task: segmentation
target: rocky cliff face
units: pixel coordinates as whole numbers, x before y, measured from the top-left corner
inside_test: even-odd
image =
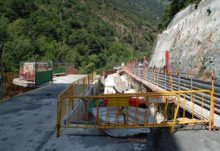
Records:
[[[165,64],[165,51],[169,49],[170,61],[170,67],[173,71],[177,69],[183,72],[191,72],[197,74],[197,77],[201,77],[204,72],[210,73],[211,69],[215,69],[215,75],[218,82],[220,81],[220,16],[220,0],[202,0],[197,9],[196,10],[193,4],[189,6],[185,9],[178,13],[173,19],[169,25],[166,31],[159,35],[158,38],[157,44],[151,59],[150,66],[154,67],[162,68]]]

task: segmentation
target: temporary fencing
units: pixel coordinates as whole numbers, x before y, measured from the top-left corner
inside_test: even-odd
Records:
[[[190,124],[203,123],[208,125],[210,130],[211,130],[214,120],[214,101],[213,97],[210,97],[208,110],[203,110],[203,108],[198,108],[196,102],[201,101],[203,106],[205,106],[205,99],[208,96],[212,96],[212,92],[208,90],[184,91],[160,92],[156,92],[125,94],[104,94],[97,96],[85,96],[85,90],[93,83],[87,82],[92,80],[90,74],[89,76],[79,80],[70,85],[70,87],[65,90],[58,96],[57,113],[57,123],[56,136],[59,137],[61,128],[73,128],[96,129],[140,128],[153,127],[169,127],[171,128],[170,132],[173,133],[175,125],[184,124]],[[192,111],[192,117],[186,116],[186,112]],[[190,103],[186,100],[192,97],[192,99]],[[178,109],[181,105],[182,110]],[[136,100],[136,105],[134,104],[134,100]],[[142,100],[141,105],[139,100]]]
[[[77,71],[72,64],[68,63],[50,62],[33,62],[21,61],[20,64],[19,75],[19,79],[28,81],[35,82],[35,85],[38,86],[47,82],[52,81],[53,75],[60,74],[76,74],[77,72]]]
[[[52,63],[53,69],[53,74],[76,74],[77,72],[77,71],[74,66],[73,64],[64,62],[65,63],[58,62],[54,62]]]
[[[144,94],[116,95],[94,96],[67,96],[61,97],[58,101],[59,103],[58,108],[57,133],[57,137],[61,136],[60,135],[60,128],[74,128],[97,129],[103,129],[126,128],[133,128],[156,127],[171,127],[170,133],[173,133],[175,123],[179,107],[179,96],[175,94],[168,94],[162,93],[160,94]],[[146,104],[146,108],[133,107],[129,106],[129,99],[132,97],[141,97],[145,99]],[[174,110],[173,114],[168,116],[168,110],[173,110]],[[174,103],[174,106],[170,106],[169,103]],[[172,100],[167,99],[168,97],[172,97]],[[158,112],[163,109],[164,112]],[[151,107],[148,106],[151,105]]]
[[[66,117],[68,112],[69,114],[72,109],[73,111],[73,108],[76,102],[75,103],[73,98],[69,98],[67,99],[68,96],[79,95],[84,95],[85,93],[90,87],[94,82],[96,77],[96,73],[95,72],[91,74],[90,74],[87,76],[74,82],[67,88],[60,93],[58,97],[57,106],[57,132],[60,128],[62,119],[63,119],[65,115]]]

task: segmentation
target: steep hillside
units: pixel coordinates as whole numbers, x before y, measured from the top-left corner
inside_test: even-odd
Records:
[[[81,73],[87,73],[96,70],[98,72],[108,68],[112,68],[116,64],[136,58],[140,58],[144,55],[150,56],[153,47],[154,39],[156,32],[156,25],[161,15],[163,7],[158,1],[152,0],[139,0],[138,2],[134,0],[73,0],[64,0],[60,1],[48,0],[39,0],[35,1],[27,0],[0,0],[0,54],[4,54],[4,64],[7,71],[18,71],[19,61],[26,60],[30,60],[64,62],[71,62],[79,69]],[[156,11],[152,8],[157,8]]]
[[[188,6],[193,3],[195,4],[195,8],[197,8],[199,3],[200,3],[201,0],[160,0],[167,4],[164,10],[161,21],[160,22],[158,25],[158,29],[162,30],[167,28],[168,25],[173,18],[178,12],[182,10]]]
[[[202,0],[197,9],[195,9],[194,5],[191,5],[177,14],[173,19],[169,25],[166,31],[159,35],[155,51],[154,51],[150,65],[151,67],[155,66],[159,68],[163,67],[165,63],[165,56],[164,54],[165,50],[169,50],[170,54],[170,66],[172,70],[178,69],[184,72],[188,72],[195,73],[197,77],[201,77],[204,72],[211,74],[210,73],[211,69],[215,69],[216,80],[220,81],[220,32],[219,28],[220,26],[220,0]]]
[[[91,1],[87,0],[88,3],[93,13],[100,17],[107,23],[111,25],[116,31],[118,33],[123,36],[119,39],[121,39],[129,44],[136,50],[141,52],[138,57],[142,58],[142,52],[149,57],[153,49],[154,40],[157,33],[156,28],[162,13],[164,7],[159,1],[155,0],[138,0],[140,1],[132,0],[119,0],[121,1],[115,0],[99,0]]]

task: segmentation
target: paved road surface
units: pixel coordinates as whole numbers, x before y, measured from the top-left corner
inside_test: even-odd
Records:
[[[128,141],[124,143],[125,138],[115,139],[106,136],[102,137],[98,136],[89,136],[91,137],[68,135],[69,133],[76,134],[80,132],[81,134],[86,131],[79,130],[76,131],[72,130],[61,130],[61,136],[57,139],[55,136],[56,114],[57,97],[60,92],[68,86],[70,82],[63,82],[62,78],[57,78],[55,84],[50,84],[30,93],[17,97],[15,97],[3,103],[0,103],[0,151],[25,151],[56,150],[61,150],[65,151],[70,150],[75,150],[79,151],[84,150],[92,150],[96,151],[101,150],[133,150],[133,146]],[[90,133],[97,134],[97,131],[95,130],[87,132]],[[83,76],[75,76],[74,79],[77,79]],[[63,83],[59,83],[60,80]],[[70,77],[65,79],[70,79]]]
[[[15,97],[3,103],[0,103],[0,151],[57,151],[81,151],[85,150],[94,151],[127,151],[156,150],[161,151],[165,150],[172,151],[203,151],[210,150],[215,151],[219,150],[220,146],[219,139],[220,141],[220,132],[196,131],[191,130],[187,131],[179,131],[170,136],[168,131],[155,130],[148,136],[137,136],[137,138],[147,138],[147,143],[145,144],[129,142],[127,138],[114,138],[106,136],[80,136],[75,134],[98,134],[96,130],[84,130],[62,129],[60,138],[55,138],[56,111],[57,95],[65,88],[69,85],[68,82],[60,83],[58,79],[54,84],[50,84],[30,93],[17,97]],[[80,78],[82,76],[76,76],[71,80]]]

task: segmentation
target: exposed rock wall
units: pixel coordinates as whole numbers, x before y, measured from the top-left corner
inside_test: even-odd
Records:
[[[165,51],[169,49],[170,59],[170,68],[174,70],[177,69],[181,70],[183,72],[189,72],[194,73],[199,75],[196,76],[202,76],[203,72],[210,73],[211,69],[215,69],[216,80],[220,82],[220,0],[202,0],[197,9],[195,9],[194,5],[191,5],[177,14],[173,19],[168,27],[166,31],[159,35],[156,47],[152,56],[152,59],[150,63],[150,67],[154,67],[162,68],[165,64]]]

